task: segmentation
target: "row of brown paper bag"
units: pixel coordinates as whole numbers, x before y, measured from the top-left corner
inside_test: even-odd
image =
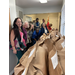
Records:
[[[65,53],[65,48],[62,47],[64,47],[63,43],[64,44],[63,42],[65,41],[64,37],[62,37],[60,33],[57,31],[50,31],[52,32],[47,35],[43,34],[39,40],[37,41],[35,45],[29,48],[25,54],[21,57],[20,62],[14,69],[14,71],[15,75],[61,75],[65,73],[65,69],[64,65],[65,67],[64,61],[65,63],[65,57],[64,59],[65,55],[64,51]],[[57,51],[57,56],[58,60],[57,61],[58,63],[55,69],[53,69],[53,65],[51,59],[56,53]],[[56,36],[57,35],[59,36]]]

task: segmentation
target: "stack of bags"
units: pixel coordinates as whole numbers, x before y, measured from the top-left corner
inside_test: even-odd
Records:
[[[52,30],[49,34],[45,35],[47,34],[43,34],[40,38],[36,43],[36,44],[29,48],[25,54],[21,57],[20,62],[14,69],[14,71],[15,75],[65,75],[65,38],[63,35],[62,37],[58,30]]]

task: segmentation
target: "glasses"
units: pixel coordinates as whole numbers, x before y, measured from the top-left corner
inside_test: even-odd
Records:
[[[20,21],[16,22],[19,23],[23,23]]]

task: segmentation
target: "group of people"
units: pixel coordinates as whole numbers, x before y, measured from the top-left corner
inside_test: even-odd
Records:
[[[15,19],[13,23],[13,28],[12,28],[10,33],[10,37],[9,41],[10,39],[10,44],[9,45],[11,46],[9,46],[11,50],[12,50],[15,55],[16,53],[16,55],[18,59],[18,63],[17,64],[19,63],[19,60],[22,56],[28,49],[29,47],[33,46],[36,42],[37,40],[38,42],[38,38],[39,39],[41,35],[43,35],[44,32],[45,34],[49,33],[49,28],[51,31],[51,26],[53,25],[49,25],[45,24],[45,20],[43,18],[42,20],[43,22],[40,26],[39,20],[40,19],[36,18],[36,23],[35,21],[31,22],[24,21],[26,22],[23,23],[21,19],[19,17]]]

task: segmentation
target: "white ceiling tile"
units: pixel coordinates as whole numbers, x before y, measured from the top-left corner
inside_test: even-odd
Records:
[[[16,0],[16,5],[20,7],[24,8],[37,7],[46,7],[53,6],[57,6],[61,5],[62,7],[63,0],[48,0],[48,2],[47,3],[41,4],[39,0]]]

